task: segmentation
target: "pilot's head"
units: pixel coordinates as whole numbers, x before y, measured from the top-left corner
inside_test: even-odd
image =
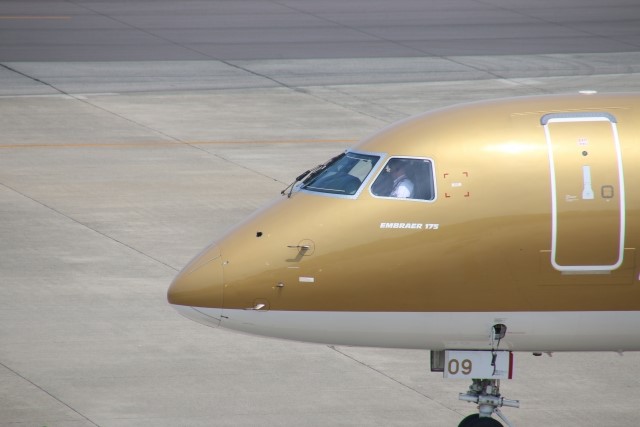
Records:
[[[405,174],[408,161],[404,159],[391,159],[388,163],[385,170],[393,176],[397,177],[401,176]]]

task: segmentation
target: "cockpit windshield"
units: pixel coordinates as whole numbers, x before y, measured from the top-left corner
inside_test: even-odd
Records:
[[[302,189],[310,191],[350,196],[356,194],[380,157],[378,156],[348,152],[343,155],[336,158],[319,171],[316,175],[311,175],[303,182]]]

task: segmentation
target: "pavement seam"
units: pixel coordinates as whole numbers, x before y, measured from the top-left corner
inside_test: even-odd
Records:
[[[86,9],[98,15],[141,32],[148,35],[197,54],[209,59],[218,61],[226,65],[253,75],[270,81],[281,87],[289,87],[284,83],[279,81],[271,77],[249,70],[237,65],[205,53],[199,50],[194,48],[159,35],[150,30],[145,29],[125,22],[115,18],[112,16],[98,11],[84,4],[81,5],[74,1],[68,0],[75,5]]]
[[[10,71],[49,87],[63,95],[67,96],[75,100],[91,107],[102,111],[140,127],[148,130],[165,137],[177,143],[184,143],[176,138],[164,133],[163,132],[140,123],[100,106],[92,103],[86,98],[74,95],[63,90],[50,83],[27,74],[11,67],[1,62],[0,66]]]
[[[388,39],[368,32],[360,28],[349,25],[346,25],[326,17],[296,8],[288,4],[284,4],[278,1],[274,1],[272,2],[281,6],[288,8],[302,14],[305,14],[317,19],[345,28],[358,32],[367,36],[393,44],[416,52],[422,54],[428,54],[428,53],[414,47],[407,46],[397,41]]]
[[[269,176],[233,161],[218,154],[204,149],[193,144],[182,140],[169,134],[136,121],[127,117],[105,108],[91,102],[86,98],[73,95],[51,84],[17,70],[2,63],[0,63],[1,66],[10,71],[18,74],[49,87],[60,93],[86,105],[128,122],[138,127],[145,129],[168,139],[176,144],[188,146],[214,156],[224,161],[249,171],[268,178],[286,185],[286,184],[273,177]]]
[[[572,25],[572,22],[558,22],[543,18],[532,14],[524,13],[522,9],[514,9],[489,3],[485,0],[475,0],[477,3],[494,7],[516,14],[542,22],[548,24],[555,25],[562,28],[568,28],[582,33],[588,36],[599,37],[627,45],[634,48],[634,52],[640,46],[636,44],[611,36],[597,33],[592,31],[588,31],[575,25]],[[637,19],[628,19],[634,23]]]
[[[430,401],[440,406],[457,414],[464,415],[454,409],[434,399],[430,396],[411,386],[406,384],[401,381],[366,363],[338,349],[333,345],[326,346],[339,354],[367,368],[388,379],[417,394],[426,398]]]
[[[408,49],[412,50],[418,53],[422,56],[426,55],[429,57],[439,58],[446,61],[474,70],[483,72],[490,76],[500,79],[504,79],[503,77],[489,70],[480,68],[475,66],[462,63],[452,59],[450,57],[439,55],[435,55],[424,50],[407,45],[399,41],[393,40],[370,33],[360,28],[348,25],[345,25],[325,17],[311,13],[299,10],[289,5],[285,5],[275,1],[273,2],[301,13],[305,13],[317,19],[350,29],[374,38],[380,40]]]
[[[29,200],[77,224],[102,236],[143,256],[155,262],[163,265],[174,271],[179,271],[179,269],[168,264],[134,247],[102,232],[101,231],[86,224],[48,205],[41,201],[37,200],[22,192],[4,183],[0,183],[0,185]]]
[[[225,60],[205,53],[191,46],[187,46],[157,34],[152,31],[132,25],[117,19],[109,15],[69,0],[73,4],[79,7],[82,7],[96,14],[119,23],[128,27],[133,28],[148,35],[174,45],[198,54],[210,59],[217,61],[230,67],[271,82],[278,86],[295,92],[304,94],[320,100],[357,113],[368,117],[388,123],[389,122],[381,118],[363,111],[344,105],[309,92],[297,86],[292,86],[269,75],[260,73],[244,67],[229,60]],[[272,2],[301,13],[306,13],[317,18],[315,15],[305,12],[301,12],[289,6],[281,4],[277,2]],[[63,93],[64,93],[52,85],[41,82]],[[333,22],[323,18],[318,18],[329,22]]]
[[[395,118],[391,119],[378,117],[378,119],[388,124],[393,123],[399,120],[407,117],[407,113],[390,107],[377,102],[373,102],[362,97],[351,93],[345,90],[341,89],[347,85],[333,85],[329,86],[321,86],[325,89],[329,91],[333,91],[339,94],[352,98],[357,101],[367,104],[375,108],[379,108],[387,111],[391,113],[401,115],[401,118]]]
[[[67,96],[77,99],[77,98],[61,89],[58,88],[52,84],[45,81],[29,75],[3,63],[0,63],[0,67],[1,67],[11,72],[22,76],[35,82],[43,85],[48,87],[61,94]]]
[[[2,362],[0,362],[0,365],[18,377],[32,385],[53,399],[69,409],[96,427],[100,427],[100,425],[95,422],[81,412],[62,400],[46,390],[42,387]]]

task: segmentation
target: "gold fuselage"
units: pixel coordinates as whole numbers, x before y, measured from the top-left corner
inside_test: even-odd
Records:
[[[493,101],[448,108],[410,118],[386,128],[352,148],[355,153],[375,153],[382,156],[356,198],[346,198],[300,190],[284,196],[238,225],[186,267],[169,290],[170,303],[189,306],[243,309],[260,306],[262,310],[384,312],[640,311],[640,287],[637,249],[640,242],[640,126],[640,95],[580,95],[536,97]],[[435,198],[429,201],[382,198],[373,196],[369,187],[386,160],[394,155],[430,159],[434,164]],[[543,117],[578,117],[582,114],[615,118],[615,126],[604,119],[543,124]],[[587,165],[595,196],[591,199],[565,189],[587,186]],[[598,139],[616,138],[620,163],[613,148],[598,149]],[[578,267],[578,271],[559,268],[552,263]],[[181,284],[189,273],[190,285]],[[581,268],[601,264],[611,267]]]

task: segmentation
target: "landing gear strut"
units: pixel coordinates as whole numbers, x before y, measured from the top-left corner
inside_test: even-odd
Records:
[[[513,426],[499,408],[505,406],[519,408],[519,400],[511,400],[501,397],[499,390],[500,384],[500,380],[494,379],[473,379],[468,391],[459,395],[459,399],[461,400],[478,404],[479,413],[471,415],[462,420],[458,427],[502,427],[501,423],[490,417],[495,413],[509,427]]]

